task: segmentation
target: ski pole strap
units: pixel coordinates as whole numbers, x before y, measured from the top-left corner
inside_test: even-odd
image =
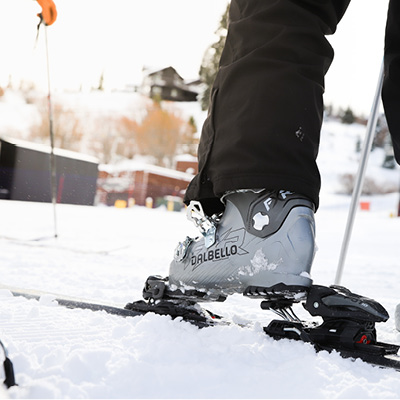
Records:
[[[15,377],[14,372],[13,365],[11,361],[8,357],[7,351],[5,346],[4,345],[0,339],[0,347],[2,348],[4,355],[4,359],[3,366],[5,375],[5,379],[3,382],[7,388],[9,388],[16,385]]]

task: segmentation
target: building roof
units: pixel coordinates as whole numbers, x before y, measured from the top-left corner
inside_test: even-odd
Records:
[[[102,164],[99,166],[99,170],[109,173],[109,174],[123,172],[127,172],[142,171],[158,175],[172,178],[189,182],[193,179],[193,174],[192,174],[158,166],[144,163],[133,160],[125,160],[113,165],[107,164]]]
[[[166,67],[159,70],[152,70],[151,72],[145,71],[148,76],[149,76],[162,72],[169,70],[172,70],[182,81],[184,80],[180,74],[176,71],[176,69],[171,66],[167,67]]]
[[[30,142],[18,139],[15,139],[2,136],[4,137],[0,137],[0,140],[24,149],[32,150],[44,153],[50,154],[51,150],[51,146],[38,143]],[[100,162],[97,158],[80,153],[68,150],[58,148],[54,148],[54,154],[60,156],[68,158],[75,159],[92,163],[97,164]]]

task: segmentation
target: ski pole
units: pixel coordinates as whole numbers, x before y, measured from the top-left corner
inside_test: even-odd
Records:
[[[373,141],[375,134],[376,127],[379,114],[380,96],[382,88],[384,71],[384,65],[382,60],[376,91],[367,125],[366,134],[364,141],[363,150],[361,157],[354,187],[344,236],[338,266],[336,273],[335,284],[339,285],[341,280],[346,256],[353,227],[356,212],[364,181],[367,164]]]
[[[0,341],[0,348],[2,349],[4,357],[3,366],[5,376],[5,380],[3,382],[7,389],[13,386],[19,386],[16,384],[14,372],[13,365],[10,359],[9,359],[7,350],[1,340]]]
[[[58,237],[57,228],[57,218],[56,207],[57,199],[56,176],[56,166],[54,150],[54,141],[53,118],[51,92],[50,78],[49,57],[48,47],[47,32],[47,26],[48,25],[44,24],[45,36],[46,53],[47,71],[48,93],[49,126],[50,140],[50,165],[51,181],[50,185],[51,189],[51,196],[53,207],[54,233],[54,237],[57,238]]]
[[[38,39],[39,29],[43,22],[44,23],[45,33],[46,61],[47,65],[48,99],[49,124],[50,142],[50,182],[51,196],[53,207],[54,229],[54,237],[58,238],[57,229],[56,207],[57,199],[56,176],[56,165],[54,151],[54,142],[53,119],[51,96],[50,74],[49,61],[49,55],[47,33],[47,26],[51,25],[57,20],[57,10],[53,0],[37,0],[43,11],[37,15],[40,19],[37,29],[36,41]]]

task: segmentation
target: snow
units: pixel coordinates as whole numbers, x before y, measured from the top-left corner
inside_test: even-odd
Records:
[[[263,270],[267,270],[272,271],[276,269],[278,267],[279,263],[269,263],[268,259],[261,249],[257,250],[251,262],[253,268],[249,267],[250,266],[245,267],[246,273],[252,276],[257,273],[258,273]]]
[[[125,318],[87,310],[69,310],[56,305],[49,294],[36,301],[14,296],[3,288],[0,292],[0,339],[7,345],[19,386],[0,394],[13,399],[32,398],[367,398],[400,398],[400,373],[372,367],[360,361],[343,360],[338,354],[316,353],[310,345],[292,341],[274,341],[263,334],[262,327],[275,317],[270,312],[261,310],[258,301],[233,294],[225,303],[208,303],[207,308],[248,326],[243,328],[227,326],[199,329],[185,322],[151,314],[132,318]],[[121,305],[140,298],[144,281],[151,273],[166,276],[175,246],[187,236],[197,236],[198,232],[182,213],[136,206],[123,209],[100,206],[95,207],[64,205],[56,206],[58,239],[54,238],[53,208],[51,204],[0,200],[0,280],[3,284],[58,293]],[[363,196],[371,204],[370,211],[358,211],[346,261],[342,283],[353,291],[376,299],[384,305],[391,317],[387,323],[377,324],[378,340],[400,344],[400,333],[395,329],[394,314],[400,299],[398,290],[400,279],[398,238],[400,229],[400,218],[396,218],[399,199],[397,192],[383,195]],[[340,174],[357,170],[357,156],[354,152],[355,139],[364,133],[363,127],[342,125],[330,121],[324,128],[319,159],[323,181],[320,208],[316,215],[318,249],[312,271],[312,278],[316,284],[331,285],[334,280],[351,197],[336,193],[340,183]],[[374,154],[370,159],[369,175],[378,170],[382,180],[398,182],[398,170],[389,171],[379,168],[380,158]],[[311,318],[300,305],[294,310],[302,318]]]

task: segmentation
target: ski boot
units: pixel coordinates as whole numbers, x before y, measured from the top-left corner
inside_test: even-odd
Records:
[[[398,304],[395,311],[395,324],[396,328],[400,333],[400,304]]]
[[[228,295],[239,293],[249,297],[277,301],[284,299],[290,303],[297,302],[304,298],[312,283],[310,271],[315,251],[314,207],[312,202],[303,196],[287,191],[248,190],[230,193],[224,197],[225,209],[222,215],[206,216],[199,202],[191,202],[188,208],[188,218],[194,222],[203,235],[196,238],[188,238],[176,248],[168,279],[153,275],[147,279],[143,293],[144,300],[154,303],[163,300],[179,302],[185,301],[193,304],[202,301],[224,301]]]

